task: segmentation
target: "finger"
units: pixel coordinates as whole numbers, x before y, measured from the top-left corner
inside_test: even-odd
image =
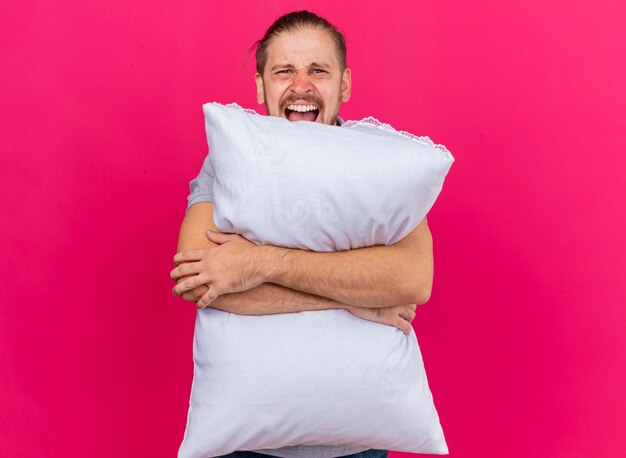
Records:
[[[236,234],[226,233],[222,233],[210,230],[207,230],[207,237],[212,241],[215,243],[221,244],[231,240],[236,237]]]
[[[184,300],[188,302],[193,302],[195,303],[202,297],[192,292],[184,292],[180,297]]]
[[[174,258],[174,263],[177,265],[183,262],[200,261],[206,256],[206,252],[205,248],[200,250],[189,250],[180,252],[175,254]]]
[[[200,273],[177,283],[177,285],[173,288],[172,293],[175,295],[180,295],[185,292],[193,289],[201,285],[209,283],[208,275],[204,273]]]
[[[196,274],[201,271],[203,265],[199,262],[181,262],[176,268],[172,269],[170,273],[170,277],[175,280],[179,279],[179,278],[187,276]]]
[[[399,317],[397,321],[396,325],[403,333],[408,334],[412,331],[412,327],[409,322]]]
[[[180,297],[184,300],[190,302],[196,302],[201,299],[202,296],[208,291],[208,287],[206,285],[202,285],[182,294]]]
[[[409,322],[411,322],[415,317],[415,312],[411,310],[412,309],[403,306],[401,310],[398,315]]]
[[[198,308],[202,309],[208,306],[218,295],[216,289],[213,285],[206,285],[208,286],[208,290],[201,298],[197,303]]]
[[[398,319],[398,315],[396,311],[391,308],[379,308],[376,313],[378,318],[376,321],[392,326],[395,326],[396,322]]]

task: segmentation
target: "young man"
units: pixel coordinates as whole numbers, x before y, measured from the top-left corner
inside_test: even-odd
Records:
[[[406,333],[410,332],[416,305],[426,303],[430,296],[433,273],[432,238],[425,218],[406,238],[391,246],[379,246],[332,253],[323,253],[269,246],[257,246],[237,234],[220,234],[212,221],[213,208],[211,187],[212,173],[204,163],[202,171],[191,183],[188,210],[181,227],[177,255],[173,258],[177,266],[170,274],[177,283],[173,292],[201,308],[208,306],[234,313],[254,315],[343,308],[361,318],[398,327]],[[304,120],[334,125],[343,123],[338,114],[342,103],[349,100],[351,92],[351,72],[346,63],[346,50],[344,36],[324,19],[307,11],[298,11],[281,16],[256,44],[257,72],[255,76],[258,104],[264,104],[268,115],[283,117],[291,121]],[[319,458],[345,456],[368,458],[387,457],[387,451],[341,446],[298,446],[262,451],[264,455]],[[259,456],[253,452],[235,452],[228,457]]]

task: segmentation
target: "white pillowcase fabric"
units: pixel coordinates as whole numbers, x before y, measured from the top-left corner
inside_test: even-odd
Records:
[[[395,327],[363,320],[341,309],[254,316],[238,315],[211,308],[197,311],[194,341],[194,375],[186,430],[178,455],[182,458],[217,456],[239,450],[264,450],[296,445],[345,445],[419,453],[444,454],[449,453],[430,390],[415,332],[406,335]],[[399,131],[372,118],[344,123],[341,127],[261,115],[233,104],[208,103],[203,106],[213,179],[214,221],[220,232],[236,232],[255,243],[327,252],[395,243],[408,234],[426,215],[440,193],[445,177],[454,160],[447,149],[426,138]]]

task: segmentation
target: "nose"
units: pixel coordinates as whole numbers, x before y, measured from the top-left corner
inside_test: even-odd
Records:
[[[313,91],[314,86],[308,73],[307,69],[300,69],[295,71],[292,82],[290,86],[291,91],[298,93],[307,93]]]

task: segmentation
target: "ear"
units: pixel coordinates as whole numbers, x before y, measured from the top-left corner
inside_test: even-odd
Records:
[[[343,73],[342,77],[341,86],[341,102],[346,102],[349,100],[351,93],[351,86],[352,88],[351,80],[351,70],[348,68],[346,68]]]
[[[258,104],[263,104],[265,100],[264,97],[264,92],[263,81],[262,77],[259,73],[255,73],[255,80],[257,91],[257,100]]]

